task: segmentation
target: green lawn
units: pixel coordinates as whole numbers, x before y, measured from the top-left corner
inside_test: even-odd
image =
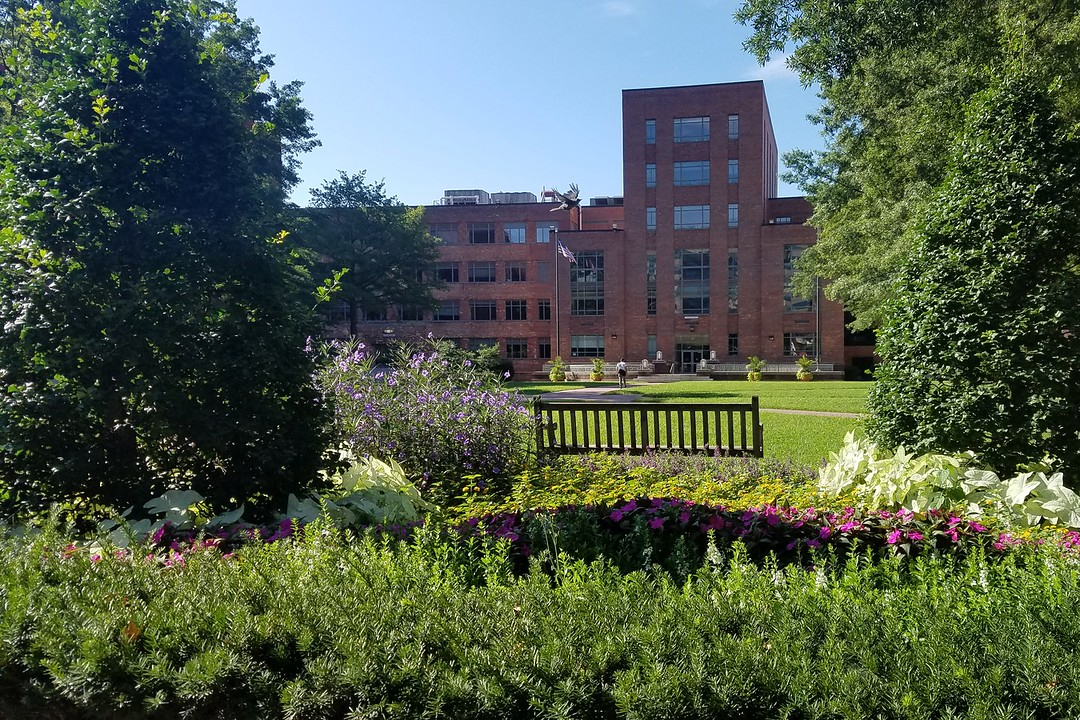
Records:
[[[854,413],[863,413],[870,383],[857,381],[821,381],[817,382],[765,381],[754,383],[743,381],[684,381],[669,383],[633,383],[624,393],[640,395],[644,401],[661,402],[746,402],[753,395],[759,396],[761,407],[766,408]]]
[[[526,396],[533,396],[545,393],[588,387],[588,388],[607,389],[619,387],[617,381],[586,382],[574,381],[555,382],[545,381],[510,381],[502,383],[504,388],[516,391]]]

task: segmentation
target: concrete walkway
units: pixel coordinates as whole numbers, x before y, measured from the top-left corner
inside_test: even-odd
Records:
[[[617,387],[608,386],[595,388],[584,387],[544,393],[539,396],[543,401],[617,402],[635,402],[641,400],[642,395],[632,394],[616,394]],[[761,408],[762,413],[772,413],[856,419],[862,418],[863,414],[853,413],[787,409]],[[633,383],[627,389],[633,390]]]

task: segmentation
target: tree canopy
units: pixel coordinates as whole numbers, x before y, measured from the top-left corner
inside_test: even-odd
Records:
[[[795,288],[805,293],[817,275],[830,280],[826,293],[852,311],[860,328],[878,324],[897,272],[915,247],[915,225],[920,209],[944,179],[951,146],[962,128],[966,101],[991,84],[1012,63],[1022,64],[1028,83],[1055,88],[1054,103],[1067,120],[1080,116],[1080,0],[842,0],[825,3],[814,0],[744,0],[735,17],[754,31],[745,46],[763,62],[778,53],[787,53],[787,63],[807,85],[817,84],[823,103],[814,120],[821,125],[828,144],[822,153],[795,152],[785,156],[793,180],[802,186],[816,210],[811,222],[819,231],[819,242],[800,258]]]
[[[1004,473],[1048,455],[1056,459],[1074,486],[1080,469],[1080,425],[1075,418],[1080,399],[1080,253],[1075,232],[1080,220],[1080,144],[1075,123],[1065,121],[1036,83],[1011,77],[972,100],[962,136],[951,155],[944,183],[932,196],[914,226],[914,251],[904,262],[894,296],[887,305],[878,348],[883,358],[869,401],[868,431],[877,441],[891,447],[901,443],[917,451],[976,451],[983,460]]]
[[[351,336],[357,336],[360,316],[366,312],[382,313],[388,306],[403,305],[418,310],[434,308],[433,291],[440,285],[435,278],[434,265],[438,257],[439,241],[428,233],[421,208],[408,208],[386,193],[383,182],[367,182],[364,170],[350,175],[344,172],[311,191],[312,209],[307,212],[309,223],[303,231],[303,242],[319,255],[324,275],[329,276],[339,269],[347,270],[340,280],[340,297],[347,303]]]
[[[321,461],[320,411],[310,384],[311,363],[302,348],[311,319],[311,283],[279,230],[285,194],[296,181],[297,156],[316,142],[294,84],[280,87],[267,82],[271,59],[259,53],[257,28],[236,18],[231,4],[204,0],[9,0],[0,7],[0,249],[0,499],[27,509],[58,500],[139,504],[169,487],[190,486],[218,505],[279,495],[313,476]]]

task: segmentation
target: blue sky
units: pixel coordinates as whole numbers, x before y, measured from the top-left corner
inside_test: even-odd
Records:
[[[530,2],[510,0],[237,0],[238,12],[260,26],[263,51],[276,56],[272,80],[302,80],[304,104],[312,113],[322,147],[303,157],[302,182],[292,199],[302,205],[309,201],[309,190],[343,171],[367,170],[369,179],[384,180],[388,191],[408,204],[431,204],[450,188],[540,192],[542,188],[577,183],[584,197],[622,194],[621,97],[622,89],[763,79],[780,152],[794,148],[819,149],[824,145],[818,129],[805,118],[818,107],[818,98],[776,59],[763,69],[741,47],[747,31],[732,20],[735,0],[593,0]],[[799,189],[781,184],[780,195],[800,195]]]

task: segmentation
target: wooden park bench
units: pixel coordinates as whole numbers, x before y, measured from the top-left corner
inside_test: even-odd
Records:
[[[760,422],[758,397],[754,395],[749,403],[673,403],[544,401],[538,398],[533,403],[538,454],[549,452],[560,454],[599,452],[616,452],[638,454],[655,451],[670,451],[720,455],[763,456],[763,429]]]

